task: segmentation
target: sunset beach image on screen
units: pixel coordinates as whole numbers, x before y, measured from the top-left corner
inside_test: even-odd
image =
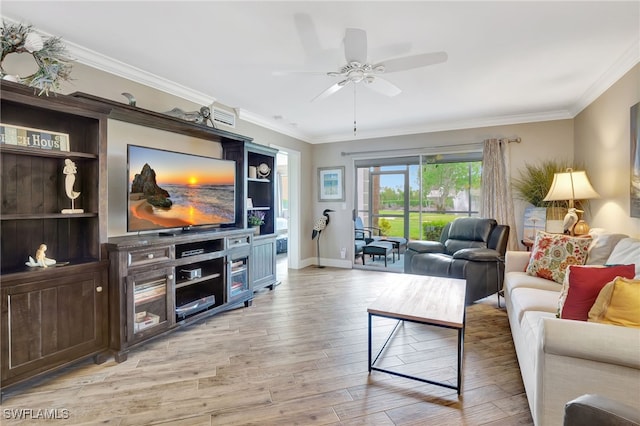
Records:
[[[135,232],[145,230],[176,228],[187,228],[192,226],[232,224],[235,220],[235,162],[209,157],[133,145],[128,145],[128,232]]]

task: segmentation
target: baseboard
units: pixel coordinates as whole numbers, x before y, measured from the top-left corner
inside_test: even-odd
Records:
[[[320,258],[320,266],[334,267],[338,268],[351,269],[353,265],[353,262],[349,260],[337,259],[330,259]],[[304,268],[310,266],[318,266],[318,258],[307,258],[299,263],[300,268]]]

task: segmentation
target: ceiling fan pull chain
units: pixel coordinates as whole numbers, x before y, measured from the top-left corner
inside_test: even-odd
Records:
[[[357,127],[356,122],[356,86],[355,84],[353,85],[354,91],[354,126],[353,130],[354,132],[354,136],[356,136]]]

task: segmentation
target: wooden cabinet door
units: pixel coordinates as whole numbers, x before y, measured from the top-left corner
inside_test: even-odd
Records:
[[[3,282],[1,311],[2,319],[1,361],[3,386],[10,384],[81,358],[99,353],[108,348],[108,301],[106,264],[95,263],[93,264],[54,268],[50,270],[36,272],[37,280],[33,281],[26,279],[10,283]],[[28,279],[29,274],[21,274]]]
[[[269,237],[265,238],[254,238],[253,243],[251,261],[251,269],[250,274],[252,278],[252,287],[254,291],[264,287],[269,286],[273,289],[276,282],[276,248],[275,237]]]

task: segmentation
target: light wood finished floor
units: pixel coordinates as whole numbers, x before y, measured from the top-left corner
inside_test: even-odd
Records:
[[[112,359],[100,366],[87,362],[69,368],[28,387],[15,388],[5,395],[0,414],[2,425],[21,423],[7,418],[7,409],[68,410],[69,418],[56,424],[88,424],[131,425],[161,424],[182,425],[325,425],[532,425],[504,308],[498,308],[495,295],[467,308],[462,394],[459,398],[453,390],[377,372],[369,375],[367,369],[367,306],[385,289],[387,273],[343,269],[310,267],[299,271],[290,270],[275,291],[263,290],[257,294],[252,306],[220,314],[158,339],[130,352],[128,361],[117,365]],[[402,366],[405,371],[453,383],[456,379],[456,331],[406,323],[398,331],[381,364],[388,366]],[[374,344],[380,344],[394,323],[377,317],[374,321]],[[32,420],[31,424],[49,423]]]

